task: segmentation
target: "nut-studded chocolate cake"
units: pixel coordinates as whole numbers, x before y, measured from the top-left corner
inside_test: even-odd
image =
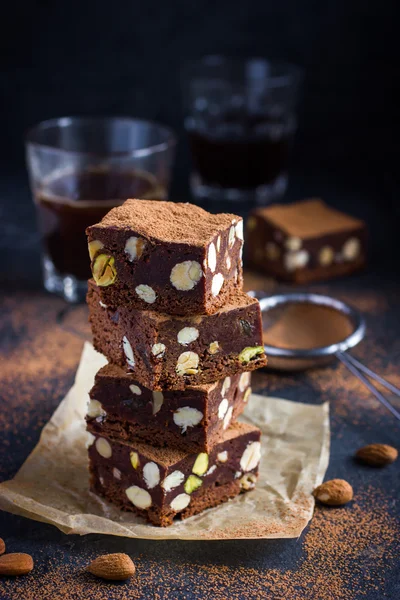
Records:
[[[97,373],[94,386],[89,394],[91,398],[88,409],[87,422],[89,431],[126,441],[132,439],[160,446],[169,446],[192,452],[201,451],[209,451],[226,429],[242,413],[251,392],[250,383],[251,374],[246,372],[209,384],[198,386],[188,386],[182,391],[165,390],[161,391],[153,391],[139,384],[132,375],[116,365],[107,365]]]
[[[213,215],[194,205],[159,201],[129,200],[122,205],[111,210],[101,222],[87,229],[93,277],[99,287],[102,302],[110,306],[128,305],[135,308],[179,315],[209,314],[224,305],[232,293],[242,285],[242,269],[243,223],[241,218],[232,214]]]
[[[89,451],[92,490],[124,509],[133,511],[144,516],[154,525],[167,526],[171,524],[175,516],[183,519],[226,501],[244,491],[248,491],[254,488],[258,474],[258,467],[261,455],[260,432],[256,427],[243,423],[236,423],[223,433],[210,452],[193,453],[169,448],[159,448],[133,441],[129,443],[121,440],[97,435]]]
[[[95,437],[89,451],[92,490],[123,509],[136,511],[155,525],[169,526],[175,517],[186,518],[254,488],[261,454],[260,432],[256,427],[236,422],[250,395],[250,371],[266,365],[259,303],[242,291],[242,220],[234,215],[212,215],[193,205],[154,201],[128,200],[125,204],[112,210],[101,222],[88,228],[89,246],[93,277],[89,282],[88,303],[95,348],[111,362],[98,372],[88,405],[87,428]]]
[[[124,306],[116,307],[103,306],[96,285],[90,280],[88,296],[89,310],[95,348],[106,356],[109,361],[131,371],[141,384],[153,390],[172,389],[183,389],[188,385],[199,385],[212,382],[245,371],[251,371],[266,364],[262,336],[261,314],[258,301],[241,291],[236,291],[225,306],[212,315],[198,315],[179,317]]]
[[[365,222],[330,207],[319,199],[311,199],[286,205],[278,204],[256,209],[250,216],[247,223],[247,256],[253,266],[279,279],[303,284],[314,281],[328,279],[349,274],[363,267],[366,261],[366,250],[367,234]]]

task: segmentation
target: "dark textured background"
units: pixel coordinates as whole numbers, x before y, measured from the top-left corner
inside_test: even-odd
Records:
[[[182,132],[182,124],[179,87],[179,70],[184,60],[205,54],[222,52],[231,55],[259,55],[296,62],[307,71],[295,163],[306,166],[313,160],[332,170],[338,165],[350,172],[366,169],[394,176],[394,152],[399,122],[397,102],[393,94],[399,84],[398,40],[394,30],[396,0],[333,0],[323,3],[312,0],[282,0],[278,2],[251,0],[240,2],[229,0],[145,0],[120,0],[116,3],[73,0],[67,3],[53,0],[23,0],[8,4],[0,24],[0,116],[2,136],[0,155],[11,166],[22,165],[21,138],[26,128],[45,118],[70,114],[124,114],[161,120]],[[185,154],[182,142],[180,157],[182,163]]]
[[[340,0],[327,2],[284,0],[278,3],[250,0],[242,3],[223,0],[120,2],[26,1],[7,3],[0,20],[0,248],[2,255],[0,329],[0,479],[11,478],[37,441],[41,429],[72,382],[81,347],[86,316],[83,308],[67,309],[64,302],[40,292],[39,242],[23,162],[23,131],[44,118],[69,114],[124,114],[160,120],[174,127],[181,134],[173,190],[173,199],[187,199],[188,156],[182,126],[178,73],[184,59],[212,52],[265,55],[295,62],[306,68],[306,79],[288,197],[292,199],[319,194],[331,203],[367,219],[371,232],[371,254],[368,272],[349,279],[313,288],[348,300],[366,314],[369,336],[355,354],[400,386],[398,367],[400,356],[398,237],[399,185],[396,158],[399,124],[395,93],[399,85],[399,55],[395,29],[395,1]],[[327,513],[318,509],[310,530],[297,541],[186,543],[145,542],[100,537],[68,537],[49,526],[0,513],[0,536],[5,538],[9,549],[32,552],[37,565],[34,575],[18,580],[0,580],[0,600],[38,599],[79,598],[157,598],[213,600],[227,598],[295,598],[281,578],[287,573],[300,578],[296,598],[316,600],[399,598],[399,534],[364,532],[361,522],[356,544],[368,540],[357,556],[329,550],[320,559],[307,553],[307,540],[315,540],[315,531],[330,540]],[[399,475],[398,464],[382,471],[360,468],[351,458],[358,446],[375,441],[398,444],[400,427],[340,366],[296,377],[261,374],[257,379],[257,391],[310,402],[331,401],[332,451],[328,477],[341,476],[352,482],[357,495],[352,510],[361,510],[386,522],[398,517]],[[127,551],[138,562],[139,579],[127,587],[103,585],[79,574],[92,556],[107,551]],[[243,568],[232,589],[222,575],[226,567]],[[206,572],[214,564],[222,577],[215,588]],[[312,574],[311,583],[300,574],[309,568]],[[340,596],[328,578],[342,584]],[[347,513],[336,511],[339,525]],[[343,538],[353,535],[343,524]],[[267,580],[271,568],[275,578]]]
[[[171,126],[177,131],[179,140],[172,198],[187,199],[187,180],[190,161],[183,126],[179,78],[180,69],[185,60],[205,54],[221,52],[231,55],[259,55],[291,61],[303,67],[306,75],[299,117],[299,129],[294,150],[288,198],[292,199],[321,194],[327,201],[368,219],[377,261],[372,266],[393,264],[397,273],[396,221],[400,214],[398,160],[400,126],[397,97],[400,84],[400,52],[394,29],[396,0],[333,0],[323,3],[312,0],[282,0],[278,2],[217,0],[172,0],[168,2],[123,0],[113,3],[88,1],[22,0],[7,4],[0,19],[0,147],[0,246],[15,233],[8,221],[23,222],[34,231],[34,214],[29,202],[24,164],[23,134],[28,128],[43,119],[70,114],[122,114],[158,120]],[[15,281],[27,280],[26,269],[13,254]],[[18,181],[21,193],[12,193],[14,179]],[[29,268],[39,269],[36,254]],[[32,240],[25,237],[18,244],[26,245]]]

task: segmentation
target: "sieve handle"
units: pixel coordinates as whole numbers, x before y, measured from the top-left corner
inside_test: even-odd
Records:
[[[369,380],[364,373],[368,374],[369,377],[377,381],[395,394],[400,396],[400,390],[391,384],[358,361],[349,355],[348,355],[343,352],[337,352],[336,357],[347,367],[349,371],[359,379],[371,392],[399,421],[400,419],[400,413]]]

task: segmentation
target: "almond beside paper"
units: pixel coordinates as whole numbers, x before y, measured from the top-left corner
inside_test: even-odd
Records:
[[[351,501],[353,497],[353,488],[349,483],[341,479],[335,479],[324,482],[313,491],[313,496],[321,503],[332,506],[341,506]]]
[[[384,466],[393,463],[397,459],[398,455],[397,449],[391,446],[384,444],[371,444],[366,446],[359,449],[356,453],[356,457],[366,464],[373,466]]]
[[[34,565],[32,557],[30,555],[23,553],[12,553],[8,554],[5,554],[0,557],[0,576],[11,576],[24,575],[30,573],[32,570]]]
[[[92,574],[103,579],[109,580],[120,581],[125,580],[133,576],[135,572],[135,566],[129,556],[123,553],[116,553],[114,554],[109,554],[100,556],[90,563],[87,570]]]

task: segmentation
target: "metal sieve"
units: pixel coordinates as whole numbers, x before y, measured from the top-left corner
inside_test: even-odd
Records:
[[[346,337],[332,344],[310,348],[287,348],[264,344],[265,351],[268,357],[268,367],[274,369],[288,371],[298,371],[328,364],[336,359],[340,360],[375,396],[396,418],[400,420],[400,412],[375,387],[369,379],[376,381],[397,396],[400,396],[400,390],[346,352],[357,345],[364,338],[366,331],[365,321],[363,317],[356,309],[337,299],[327,296],[310,293],[289,293],[270,296],[266,293],[261,291],[253,291],[248,293],[259,300],[264,323],[267,318],[271,322],[278,319],[281,311],[291,305],[296,304],[324,306],[345,316],[350,324],[352,329],[351,333]]]

